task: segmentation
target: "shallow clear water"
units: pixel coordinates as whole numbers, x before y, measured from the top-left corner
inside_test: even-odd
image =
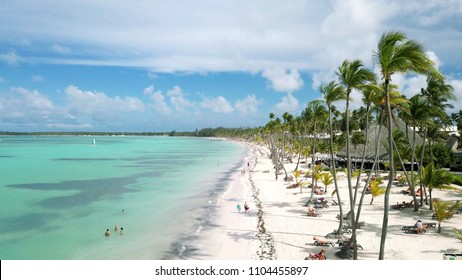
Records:
[[[203,222],[210,218],[214,198],[226,188],[226,179],[240,166],[245,150],[244,146],[224,141],[210,141],[206,139],[174,137],[58,137],[0,137],[0,259],[152,259],[175,258],[185,249],[181,241],[198,234]],[[123,236],[113,230],[115,225],[125,228]],[[103,234],[108,227],[112,234],[108,239]]]

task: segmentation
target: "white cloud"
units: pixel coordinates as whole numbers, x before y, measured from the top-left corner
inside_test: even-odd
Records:
[[[434,62],[436,68],[439,69],[441,65],[441,62],[439,58],[436,54],[436,53],[432,51],[428,51],[424,53],[426,54],[426,56],[431,60]]]
[[[235,103],[235,107],[237,111],[241,114],[245,116],[250,115],[257,115],[258,110],[258,106],[263,103],[262,99],[257,99],[257,97],[253,94],[251,95],[247,95],[245,98],[237,100]]]
[[[200,106],[203,108],[209,109],[217,113],[230,113],[234,110],[229,102],[223,96],[219,96],[215,98],[206,97],[204,96],[202,101],[200,102]]]
[[[6,53],[0,54],[0,61],[2,61],[11,66],[15,66],[19,64],[23,59],[18,55],[17,55],[15,50],[12,50]]]
[[[34,82],[40,82],[44,81],[44,78],[42,76],[38,75],[32,75],[31,80]]]
[[[289,92],[286,96],[282,97],[280,102],[275,105],[274,110],[277,113],[282,113],[287,112],[292,114],[299,109],[299,101]]]
[[[173,86],[175,87],[167,92],[167,96],[170,97],[170,101],[174,106],[177,112],[185,112],[187,107],[192,107],[196,104],[195,103],[188,100],[185,97],[186,94],[183,91],[179,86]]]
[[[263,71],[262,76],[269,80],[271,82],[271,86],[275,91],[282,92],[293,92],[297,90],[302,87],[304,83],[300,76],[299,72],[294,69],[287,71],[281,68],[274,68]]]
[[[432,0],[415,1],[385,0],[368,1],[364,0],[291,1],[281,5],[281,1],[269,0],[238,2],[200,0],[196,1],[168,1],[160,3],[147,0],[139,0],[135,6],[128,2],[114,5],[108,0],[94,1],[90,0],[72,1],[63,7],[50,1],[42,1],[39,8],[32,0],[26,1],[4,0],[2,13],[0,17],[0,32],[5,40],[12,42],[26,37],[31,46],[38,41],[44,42],[47,49],[67,56],[54,57],[32,56],[27,60],[42,62],[106,65],[141,66],[156,71],[191,71],[196,72],[219,71],[242,71],[259,72],[271,68],[307,70],[326,70],[346,59],[360,58],[368,63],[378,38],[384,30],[401,30],[418,35],[417,39],[428,43],[436,53],[447,52],[446,59],[455,51],[446,48],[458,46],[461,36],[457,28],[462,10],[461,0],[436,1]],[[462,55],[457,55],[454,61],[448,61],[453,65],[461,65]],[[9,58],[10,64],[15,60],[14,56]],[[446,40],[433,40],[442,36]],[[50,28],[58,25],[63,28]]]
[[[147,87],[143,90],[144,95],[145,95],[149,96],[153,103],[153,105],[156,111],[162,114],[167,114],[171,111],[165,101],[165,97],[164,96],[160,90],[154,92],[154,87],[155,86],[151,85]]]
[[[140,112],[144,110],[144,103],[136,97],[127,97],[121,98],[117,96],[113,97],[107,96],[106,94],[99,92],[87,91],[83,91],[76,87],[71,85],[66,88],[65,91],[66,98],[70,113],[74,115],[85,116],[102,120],[109,120],[113,118],[121,118],[121,113],[134,112]]]
[[[57,53],[62,54],[70,54],[72,51],[70,47],[62,46],[58,44],[56,44],[56,43],[52,45],[51,49]]]
[[[457,111],[461,110],[461,106],[460,106],[462,99],[462,80],[455,79],[449,78],[447,82],[447,84],[451,85],[454,89],[454,93],[456,97],[456,101],[451,101],[451,102],[454,107],[453,111]]]
[[[5,122],[22,123],[36,122],[41,123],[45,121],[56,109],[53,103],[48,96],[42,94],[35,90],[30,90],[19,87],[14,87],[7,91],[0,94],[0,120]]]

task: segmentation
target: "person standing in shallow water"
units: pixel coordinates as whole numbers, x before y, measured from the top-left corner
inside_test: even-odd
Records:
[[[122,226],[120,229],[120,235],[124,235],[124,230]]]
[[[238,202],[237,207],[238,211],[240,212],[241,211],[241,207],[239,203]]]
[[[110,236],[110,233],[108,228],[105,233],[105,236],[108,237]]]
[[[249,207],[246,201],[244,204],[244,209],[247,214],[248,209],[249,211]]]

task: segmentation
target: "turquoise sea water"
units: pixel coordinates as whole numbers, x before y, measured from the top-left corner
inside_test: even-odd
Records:
[[[187,250],[183,241],[190,242],[210,218],[215,198],[226,189],[227,178],[240,167],[246,150],[243,146],[225,141],[210,141],[206,139],[173,137],[68,137],[62,136],[14,137],[0,137],[0,259],[176,259]],[[116,224],[124,229],[124,236],[113,230]],[[108,239],[103,234],[108,227],[112,234]]]

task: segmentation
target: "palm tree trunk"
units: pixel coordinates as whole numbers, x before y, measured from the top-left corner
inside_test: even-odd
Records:
[[[337,228],[337,233],[341,233],[343,230],[343,209],[339,190],[337,180],[336,166],[334,158],[334,154],[333,135],[331,107],[329,105],[329,120],[330,140],[330,150],[331,160],[333,171],[333,175],[334,183],[337,199],[339,206],[339,214],[341,218],[338,220],[340,220],[338,230]]]
[[[426,141],[428,129],[426,127],[425,129],[424,136],[423,140],[422,149],[421,157],[419,165],[419,172],[420,178],[422,178],[422,168],[424,159],[424,155],[425,151]],[[421,194],[423,193],[423,189],[424,187],[422,181],[423,180],[420,180],[420,188]],[[422,195],[421,198],[421,205],[423,205]]]
[[[347,135],[346,140],[346,145],[347,167],[347,180],[349,193],[350,207],[350,220],[352,231],[352,237],[351,237],[353,249],[353,259],[355,260],[357,259],[356,232],[356,227],[354,209],[355,207],[353,194],[351,180],[351,173],[352,169],[351,166],[350,143],[349,117],[349,100],[350,92],[348,91],[346,95],[346,107],[345,111],[346,117],[346,131]]]
[[[404,163],[398,150],[398,148],[395,142],[393,141],[394,148],[398,155],[398,158],[399,160],[408,184],[408,186],[411,186],[408,173],[405,168]],[[419,211],[418,210],[417,200],[414,188],[412,188],[410,187],[411,194],[413,198],[414,203],[414,207],[415,211]]]
[[[373,171],[378,161],[379,141],[379,137],[376,137],[375,148],[375,156],[374,161],[372,166],[371,171],[369,174],[363,189],[361,195],[356,216],[356,224],[359,223],[360,214],[362,209],[363,202],[368,184],[369,184],[372,177],[372,169]],[[382,125],[380,125],[379,128],[379,136],[382,128]]]
[[[392,115],[390,103],[389,84],[389,80],[387,77],[385,80],[386,104],[388,119],[388,152],[390,168],[389,174],[389,178],[394,178],[393,154],[392,135]],[[385,244],[387,232],[388,224],[389,207],[390,193],[393,181],[389,180],[386,189],[384,200],[384,212],[382,228],[380,245],[379,256],[379,260],[383,260],[385,252]]]
[[[366,140],[363,146],[362,154],[362,158],[361,163],[359,175],[357,178],[355,189],[354,198],[354,204],[356,204],[357,194],[359,186],[361,174],[362,172],[363,171],[365,158],[368,135],[369,117],[369,106],[367,106],[366,109],[366,121],[365,138]]]

